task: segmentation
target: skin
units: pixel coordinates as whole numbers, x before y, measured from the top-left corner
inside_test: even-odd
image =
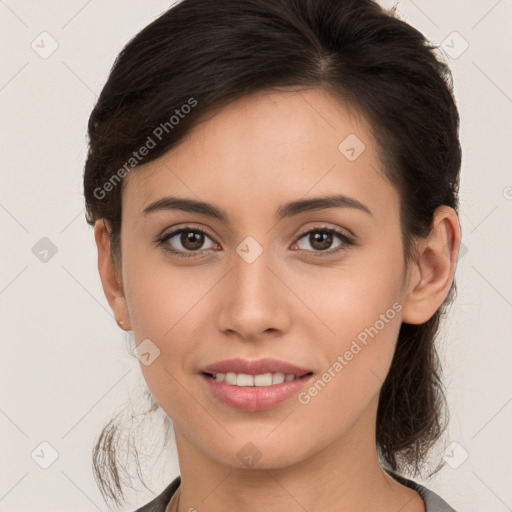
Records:
[[[174,423],[182,479],[179,511],[196,510],[335,511],[425,511],[421,496],[390,478],[379,466],[375,442],[375,424],[380,389],[390,366],[401,322],[422,324],[436,312],[450,289],[460,242],[460,226],[454,209],[444,206],[437,209],[430,238],[417,241],[418,259],[405,265],[399,220],[399,194],[383,176],[376,143],[364,119],[348,113],[340,103],[321,88],[303,90],[289,89],[263,91],[238,99],[197,125],[181,144],[157,160],[144,165],[126,178],[122,198],[121,263],[117,269],[110,256],[110,242],[102,219],[95,224],[99,271],[106,297],[122,329],[132,330],[137,344],[149,338],[161,353],[150,365],[140,365],[151,394]],[[397,302],[402,310],[305,406],[294,397],[275,408],[259,412],[241,411],[221,403],[209,391],[198,372],[207,364],[234,357],[282,359],[314,372],[317,379],[344,353],[361,331],[372,325]],[[277,221],[276,210],[286,202],[335,193],[347,195],[367,205],[372,215],[353,208],[331,208],[305,212]],[[161,235],[187,225],[208,231],[197,257],[179,258],[154,242]],[[202,214],[171,210],[142,214],[147,205],[170,194],[212,203],[229,214],[227,223]],[[326,226],[354,236],[355,244],[338,253],[332,252],[345,243],[335,236],[324,248],[303,233]],[[351,132],[364,142],[365,150],[352,162],[337,147]],[[248,264],[235,249],[249,235],[263,247],[262,255]],[[261,458],[249,468],[236,455],[250,441]],[[176,236],[169,243],[177,250],[194,252]]]

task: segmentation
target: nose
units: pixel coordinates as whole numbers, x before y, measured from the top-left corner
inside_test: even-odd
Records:
[[[290,328],[291,320],[289,291],[280,279],[273,265],[268,251],[264,251],[255,261],[249,262],[235,253],[231,270],[223,281],[223,285],[219,290],[218,310],[216,316],[217,329],[233,337],[237,336],[243,340],[254,341],[268,335],[273,336],[282,334]]]

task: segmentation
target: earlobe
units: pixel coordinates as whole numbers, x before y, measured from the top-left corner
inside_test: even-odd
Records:
[[[94,229],[94,234],[98,252],[98,269],[104,293],[116,320],[119,326],[124,330],[131,330],[130,322],[120,274],[113,260],[111,252],[111,243],[108,228],[108,223],[103,219],[99,219],[95,222]]]
[[[432,230],[429,236],[420,242],[418,259],[413,265],[410,272],[406,295],[403,302],[403,310],[402,321],[411,324],[421,324],[427,322],[435,313],[441,305],[448,294],[453,280],[457,258],[460,246],[461,236],[460,226],[456,212],[448,206],[440,206],[435,212]]]

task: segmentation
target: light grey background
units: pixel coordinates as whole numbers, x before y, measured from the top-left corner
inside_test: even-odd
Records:
[[[0,511],[86,511],[107,510],[92,475],[90,454],[94,438],[113,413],[127,400],[137,400],[143,386],[138,361],[126,351],[127,339],[115,324],[102,291],[96,267],[96,253],[92,230],[85,224],[82,193],[82,171],[86,153],[86,122],[117,53],[130,38],[172,4],[162,0],[65,0],[42,1],[0,0],[0,43],[2,62],[0,69],[1,146],[0,217],[1,228],[0,307],[1,350],[0,359]],[[512,510],[511,463],[512,388],[510,366],[512,359],[512,246],[511,239],[512,211],[511,134],[512,94],[511,0],[404,0],[397,3],[401,16],[435,43],[442,43],[454,76],[456,98],[460,109],[463,156],[460,217],[464,244],[456,275],[459,293],[440,341],[451,413],[450,430],[439,450],[450,463],[427,484],[458,510],[467,512]],[[159,458],[150,481],[155,494],[179,473],[174,448],[170,447],[168,461]],[[153,494],[142,492],[133,496],[133,506],[147,502]],[[51,462],[54,449],[59,457],[45,470],[41,466]]]

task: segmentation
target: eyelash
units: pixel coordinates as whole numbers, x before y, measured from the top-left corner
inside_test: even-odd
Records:
[[[355,245],[355,240],[351,237],[333,228],[325,226],[321,226],[308,230],[297,237],[296,241],[298,241],[307,235],[317,232],[325,232],[338,236],[343,243],[334,250],[318,251],[301,250],[308,252],[310,257],[325,257],[325,255],[331,255],[348,250],[349,247]],[[178,234],[185,232],[194,232],[201,233],[214,241],[208,233],[202,229],[189,226],[184,227],[166,234],[161,237],[157,240],[158,245],[163,247],[163,249],[180,257],[188,258],[199,257],[202,250],[194,251],[187,251],[175,250],[168,244],[166,242]]]

